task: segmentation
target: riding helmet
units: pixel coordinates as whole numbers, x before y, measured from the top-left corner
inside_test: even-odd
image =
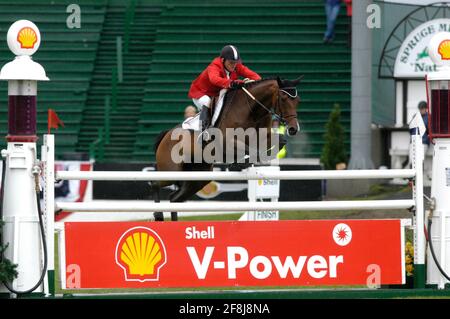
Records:
[[[226,60],[236,61],[240,61],[240,57],[238,49],[235,46],[231,45],[228,45],[224,46],[221,52],[220,57],[225,59]]]

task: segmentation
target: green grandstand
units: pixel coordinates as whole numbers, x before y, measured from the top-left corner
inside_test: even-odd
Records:
[[[27,19],[36,23],[42,34],[41,48],[33,58],[44,66],[51,81],[38,85],[38,136],[47,131],[47,109],[53,108],[66,125],[53,131],[56,135],[57,157],[62,158],[67,153],[92,151],[98,162],[154,161],[153,142],[158,133],[179,123],[183,118],[183,109],[192,102],[187,96],[190,83],[226,44],[235,44],[240,50],[244,63],[265,77],[279,76],[292,79],[302,75],[306,75],[299,87],[301,101],[298,111],[298,117],[302,125],[302,133],[288,142],[288,157],[320,157],[324,141],[325,126],[330,112],[336,103],[341,106],[343,124],[348,137],[350,133],[351,52],[347,42],[348,21],[342,8],[336,28],[337,38],[332,44],[323,44],[322,39],[325,26],[325,15],[322,2],[313,0],[277,2],[262,0],[257,8],[251,1],[194,1],[144,1],[88,0],[76,1],[81,9],[81,28],[67,28],[66,21],[70,13],[66,10],[71,1],[0,1],[0,42],[5,43],[8,27],[18,19]],[[0,84],[0,134],[7,135],[7,82]],[[122,43],[122,58],[123,80],[119,82],[117,74],[117,44],[119,36]],[[8,48],[4,45],[0,49],[0,65],[9,62],[13,57]],[[1,140],[1,147],[5,147],[7,141]]]

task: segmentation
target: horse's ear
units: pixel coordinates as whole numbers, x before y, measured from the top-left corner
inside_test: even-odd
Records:
[[[297,85],[301,82],[302,78],[303,80],[304,75],[299,76],[297,79],[296,79],[292,81],[295,87]]]
[[[278,75],[277,78],[277,82],[279,87],[283,87],[283,83],[280,77]]]

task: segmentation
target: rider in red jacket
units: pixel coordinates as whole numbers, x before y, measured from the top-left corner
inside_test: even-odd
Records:
[[[211,119],[209,109],[211,100],[213,96],[218,96],[221,89],[238,88],[243,86],[244,81],[239,79],[240,76],[253,80],[261,80],[260,76],[242,64],[239,53],[236,47],[232,45],[226,45],[222,50],[220,56],[214,59],[209,65],[192,83],[188,95],[193,101],[197,108],[201,110],[200,117],[202,124],[202,132],[209,127]]]

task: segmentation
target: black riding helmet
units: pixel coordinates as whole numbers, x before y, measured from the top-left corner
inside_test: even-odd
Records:
[[[220,57],[226,60],[236,61],[240,61],[240,57],[238,49],[235,46],[231,45],[227,45],[223,47],[221,51]]]

